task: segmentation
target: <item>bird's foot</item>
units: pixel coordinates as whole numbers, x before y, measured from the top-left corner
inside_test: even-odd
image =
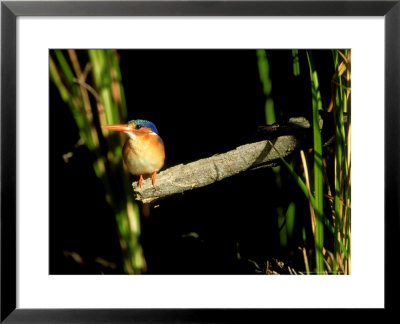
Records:
[[[143,176],[144,175],[140,175],[138,183],[139,187],[142,188]]]
[[[152,183],[155,188],[156,178],[157,171],[154,171],[152,175]]]

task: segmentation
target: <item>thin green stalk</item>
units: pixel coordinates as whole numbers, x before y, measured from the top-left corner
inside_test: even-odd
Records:
[[[265,115],[267,124],[272,124],[276,122],[276,117],[274,107],[274,102],[271,96],[272,86],[272,82],[270,78],[270,67],[266,52],[265,50],[257,50],[256,52],[258,61],[258,65],[259,75],[261,82],[263,86],[263,92],[266,98],[265,105]]]
[[[66,59],[61,50],[55,50],[54,53],[55,55],[61,70],[63,71],[68,86],[72,89],[74,82],[74,75]],[[76,94],[76,91],[74,91],[74,94]]]
[[[85,131],[85,123],[84,119],[82,115],[76,106],[76,97],[74,101],[75,94],[72,93],[73,81],[73,77],[70,76],[65,78],[67,83],[67,87],[63,82],[62,78],[54,60],[51,56],[49,62],[50,75],[51,81],[55,84],[59,91],[61,97],[68,105],[72,113],[79,130],[80,136],[87,144],[89,140]],[[56,56],[60,67],[61,71],[64,75],[72,73],[61,51],[55,51]]]
[[[300,71],[299,56],[298,50],[294,49],[292,50],[293,64],[293,74],[294,76],[298,76],[300,75]]]
[[[319,89],[318,76],[314,66],[311,53],[307,52],[307,55],[310,73],[312,96],[313,122],[314,164],[314,180],[315,202],[316,221],[315,236],[316,272],[321,275],[324,271],[324,260],[323,256],[324,238],[324,227],[322,218],[324,214],[323,201],[323,182],[322,159],[322,142],[319,124],[319,111],[322,107],[321,95]]]
[[[127,111],[127,107],[125,97],[124,89],[122,85],[122,78],[120,68],[120,66],[117,55],[114,50],[110,50],[111,65],[113,70],[113,75],[114,73],[116,74],[112,76],[113,78],[113,82],[116,82],[116,88],[118,89],[120,97],[118,101],[119,101],[120,107],[121,108],[120,115],[122,116],[126,116],[128,115]]]

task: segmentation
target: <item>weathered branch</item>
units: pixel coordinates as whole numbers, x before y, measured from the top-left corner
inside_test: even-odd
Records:
[[[271,164],[279,159],[277,152],[273,149],[267,140],[257,142],[243,145],[231,151],[221,154],[216,155],[187,164],[180,164],[160,172],[157,176],[156,187],[153,186],[150,178],[143,181],[142,188],[139,188],[137,182],[133,182],[133,188],[136,200],[142,201],[144,203],[153,203],[165,197],[208,185],[252,168],[258,167],[265,164]],[[300,142],[297,136],[287,135],[278,137],[272,141],[275,147],[283,157],[288,155],[294,151],[298,146]]]

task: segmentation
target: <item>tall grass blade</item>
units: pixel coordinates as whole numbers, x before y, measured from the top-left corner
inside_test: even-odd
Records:
[[[295,76],[299,76],[300,74],[300,70],[299,55],[298,50],[294,49],[292,50],[293,64],[293,75]]]
[[[263,86],[263,92],[266,98],[265,104],[265,108],[266,124],[272,124],[276,122],[276,117],[274,107],[274,102],[271,96],[272,87],[272,83],[270,77],[270,67],[266,52],[265,50],[258,50],[256,51],[258,62],[259,75]]]
[[[314,161],[314,181],[315,203],[316,224],[315,229],[315,243],[316,265],[316,271],[318,275],[324,273],[324,259],[323,255],[324,239],[324,228],[322,219],[324,214],[323,201],[323,187],[322,154],[322,142],[319,124],[319,110],[322,109],[322,103],[319,88],[318,75],[315,69],[311,53],[307,52],[307,55],[310,73],[312,97],[313,135]]]

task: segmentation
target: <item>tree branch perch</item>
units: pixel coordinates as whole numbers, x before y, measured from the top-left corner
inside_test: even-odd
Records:
[[[249,169],[258,167],[265,164],[272,164],[278,160],[279,156],[267,140],[257,142],[243,145],[233,150],[189,163],[177,165],[161,172],[157,176],[156,188],[154,188],[150,179],[143,180],[142,188],[138,188],[138,181],[133,182],[133,187],[135,199],[147,203],[153,203],[163,198],[190,190],[208,185],[234,175]],[[299,145],[300,141],[296,136],[290,135],[278,136],[273,142],[275,147],[284,158],[295,150]]]

